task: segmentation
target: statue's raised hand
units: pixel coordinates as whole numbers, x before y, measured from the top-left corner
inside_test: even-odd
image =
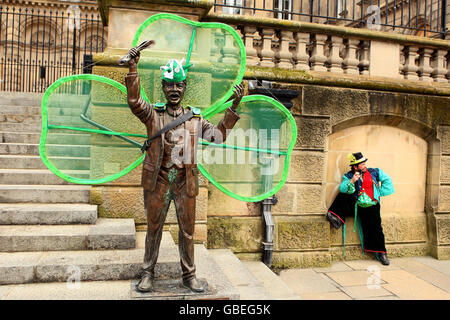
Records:
[[[236,110],[241,100],[244,95],[244,87],[242,83],[238,85],[235,85],[234,88],[234,94],[235,98],[234,99],[231,108],[234,110]]]

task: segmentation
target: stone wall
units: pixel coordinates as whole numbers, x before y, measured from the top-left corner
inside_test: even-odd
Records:
[[[279,202],[273,208],[275,224],[274,267],[314,266],[325,265],[334,260],[342,259],[342,232],[331,228],[324,215],[336,192],[337,185],[348,168],[346,155],[350,152],[362,151],[369,159],[368,166],[380,167],[392,177],[396,190],[396,194],[382,199],[382,218],[389,256],[405,256],[430,254],[438,258],[449,259],[449,229],[448,146],[450,98],[411,94],[285,83],[273,83],[277,88],[296,89],[301,93],[294,101],[293,113],[298,125],[299,132],[291,163],[288,182],[278,193]],[[263,227],[261,218],[257,219],[252,210],[247,210],[247,219],[244,206],[235,206],[234,216],[228,208],[221,216],[218,212],[227,200],[225,196],[215,196],[218,206],[210,201],[207,206],[214,209],[214,217],[208,216],[208,246],[213,247],[229,247],[245,258],[259,258],[262,250]],[[346,238],[346,259],[372,258],[362,255],[357,233],[353,233],[353,219],[349,218]],[[258,232],[245,232],[257,228]],[[254,241],[259,241],[259,249]]]
[[[290,66],[282,69],[280,61],[262,55],[260,61],[248,60],[244,83],[254,79],[271,81],[274,88],[297,90],[301,94],[293,100],[292,112],[298,126],[298,134],[291,160],[287,183],[277,194],[279,202],[272,209],[275,224],[273,266],[278,268],[321,266],[342,258],[342,233],[331,228],[324,216],[335,187],[346,167],[344,154],[362,150],[370,159],[370,166],[380,166],[393,177],[397,193],[382,200],[382,215],[389,256],[431,255],[440,259],[450,259],[450,96],[450,91],[447,83],[408,80],[406,76],[398,79],[367,75],[362,67],[360,74],[330,72],[306,68],[297,68],[302,60],[307,67],[307,61],[294,56],[295,70]],[[264,240],[264,226],[259,203],[246,203],[230,198],[203,179],[197,201],[196,241],[206,243],[209,248],[230,248],[243,259],[260,259]],[[134,217],[139,231],[145,229],[142,189],[139,185],[140,166],[128,176],[108,184],[92,188],[92,202],[98,205],[101,217]],[[130,41],[129,36],[113,39],[107,51],[94,57],[96,63],[93,72],[123,83],[127,69],[117,66],[117,60],[126,53]],[[410,38],[393,38],[386,35],[343,29],[326,29],[319,25],[297,25],[283,22],[267,28],[285,28],[294,32],[298,27],[303,32],[337,32],[357,38],[398,43],[406,46],[419,40]],[[112,30],[121,26],[110,19],[131,19],[135,13],[144,20],[145,14],[138,10],[147,10],[148,15],[155,11],[155,7],[126,9],[117,5],[108,7],[109,19]],[[348,219],[346,259],[373,258],[362,255],[357,234],[352,232],[352,219]],[[174,211],[171,207],[165,228],[177,237],[177,225]],[[194,20],[209,21],[193,10],[178,8],[178,12]],[[436,44],[436,50],[448,50],[448,44],[431,40],[420,40],[423,46],[432,47]],[[257,27],[259,22],[254,19],[243,20],[233,16],[232,24],[249,23]],[[137,26],[133,23],[126,31],[133,35]],[[442,69],[442,60],[436,59],[436,70]],[[400,170],[412,171],[412,176],[405,177]],[[247,53],[252,52],[252,46],[245,40]],[[263,61],[272,61],[271,67],[263,67]],[[358,137],[355,142],[351,137],[339,139],[348,134]],[[268,35],[266,40],[268,47],[271,42]],[[213,21],[222,19],[214,16]],[[252,29],[247,26],[242,30]]]

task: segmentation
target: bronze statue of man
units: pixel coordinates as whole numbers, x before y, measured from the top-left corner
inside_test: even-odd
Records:
[[[196,152],[199,135],[212,142],[221,143],[226,139],[227,131],[231,130],[240,118],[236,110],[243,96],[244,89],[242,84],[234,87],[235,97],[231,107],[227,109],[223,118],[216,127],[201,117],[199,111],[195,116],[150,142],[143,163],[142,178],[141,182],[144,190],[144,202],[147,219],[147,229],[142,277],[137,286],[137,291],[146,292],[153,290],[154,269],[157,261],[163,226],[171,200],[174,200],[179,228],[178,238],[180,261],[183,274],[182,279],[183,285],[195,292],[205,291],[195,277],[196,268],[194,262],[194,236],[196,197],[198,193],[198,178],[199,172],[196,161]],[[182,62],[172,59],[166,66],[160,67],[163,71],[162,80],[162,87],[167,103],[152,105],[143,100],[140,94],[140,80],[136,70],[140,55],[138,48],[132,48],[129,52],[129,72],[125,79],[127,90],[128,103],[131,110],[146,126],[148,137],[152,137],[159,131],[173,121],[195,108],[182,107],[181,102],[186,89],[186,73],[189,66],[183,66]],[[173,152],[178,147],[181,152]]]

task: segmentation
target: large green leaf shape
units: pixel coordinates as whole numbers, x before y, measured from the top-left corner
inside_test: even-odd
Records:
[[[42,101],[42,129],[39,150],[42,161],[53,173],[69,182],[80,184],[96,184],[108,182],[121,177],[137,167],[143,161],[143,156],[139,149],[146,137],[145,129],[136,117],[130,112],[127,101],[126,89],[122,84],[105,77],[88,74],[60,78],[49,87],[44,94]]]
[[[141,80],[141,94],[148,103],[166,102],[161,89],[161,72],[160,67],[166,65],[169,59],[185,60],[185,64],[192,64],[187,73],[187,88],[183,103],[210,112],[224,104],[233,95],[233,86],[242,82],[246,63],[245,47],[238,33],[230,26],[220,23],[203,23],[192,21],[173,14],[155,14],[141,24],[136,33],[132,43],[133,47],[145,40],[155,40],[155,46],[141,51],[140,60],[138,66],[138,72]]]
[[[209,143],[202,140],[197,157],[199,169],[204,176],[220,190],[230,196],[239,200],[250,202],[261,201],[271,196],[280,190],[287,178],[291,154],[295,144],[297,133],[296,122],[288,110],[279,102],[270,97],[259,95],[244,96],[238,108],[240,119],[227,137],[225,142],[220,144]],[[232,102],[228,102],[213,113],[204,117],[216,125],[222,118],[226,108],[230,106]]]

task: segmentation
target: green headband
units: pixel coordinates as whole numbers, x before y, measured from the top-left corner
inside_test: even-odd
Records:
[[[175,59],[170,59],[166,66],[162,66],[159,68],[163,71],[162,75],[162,79],[168,82],[175,82],[173,83],[181,82],[185,80],[187,75],[187,71],[192,65],[192,64],[185,66],[182,65],[184,61],[184,58],[180,61]]]

